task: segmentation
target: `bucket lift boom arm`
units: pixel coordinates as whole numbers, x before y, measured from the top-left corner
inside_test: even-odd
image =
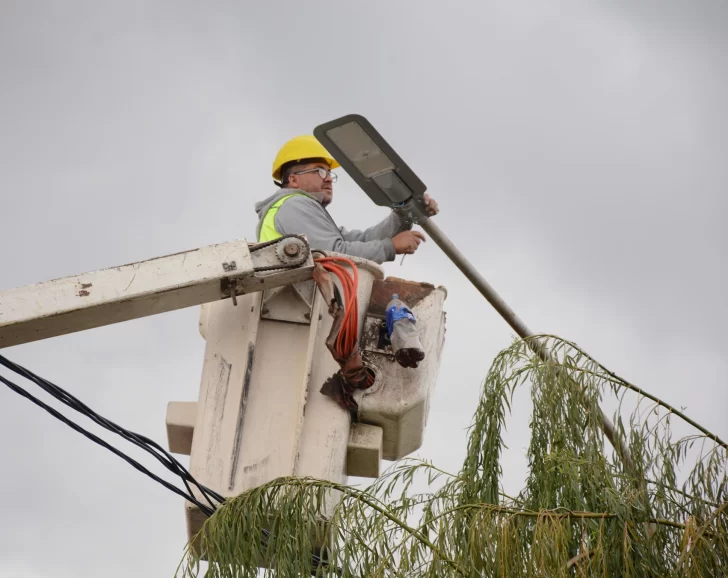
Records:
[[[311,279],[313,270],[313,261],[308,244],[302,236],[287,236],[272,242],[251,245],[244,239],[208,246],[138,262],[7,290],[0,291],[0,349],[21,344],[228,298],[236,302],[236,296]]]

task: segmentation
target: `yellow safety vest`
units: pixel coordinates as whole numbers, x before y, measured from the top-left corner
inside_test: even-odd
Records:
[[[263,219],[258,240],[260,242],[272,241],[283,236],[275,228],[275,216],[283,202],[294,196],[307,196],[298,193],[294,193],[283,197],[274,203],[267,211]]]

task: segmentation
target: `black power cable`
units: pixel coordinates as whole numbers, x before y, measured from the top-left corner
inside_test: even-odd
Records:
[[[0,375],[0,381],[17,394],[27,399],[87,438],[115,454],[136,469],[169,490],[194,504],[209,518],[218,507],[213,501],[222,504],[226,499],[216,492],[198,483],[184,466],[158,444],[145,436],[130,431],[99,415],[77,398],[58,386],[0,355],[0,365],[31,381],[59,401],[90,419],[102,427],[118,435],[151,454],[169,470],[180,477],[186,488],[186,492],[154,474],[143,465],[109,443],[74,422],[18,385]],[[312,554],[313,574],[317,574],[317,568],[328,565],[326,561],[322,560],[318,555]],[[199,501],[193,494],[190,484],[196,487],[204,497],[208,504]],[[271,537],[269,530],[263,529],[264,543]],[[341,576],[342,570],[337,567],[336,572]]]
[[[223,502],[224,498],[215,492],[197,483],[191,475],[178,460],[152,440],[146,437],[128,430],[99,415],[71,394],[49,381],[0,355],[0,364],[36,384],[49,394],[69,407],[87,417],[102,427],[118,435],[152,455],[169,470],[181,478],[189,495],[193,495],[189,483],[198,488],[213,512],[216,507],[213,499],[219,503]],[[192,498],[191,502],[196,503],[197,499]],[[4,383],[10,387],[7,381],[3,379]]]
[[[35,383],[53,397],[89,418],[106,429],[117,434],[153,455],[171,471],[181,477],[188,492],[186,493],[167,481],[154,474],[144,466],[123,452],[71,420],[18,385],[0,375],[0,381],[16,393],[27,399],[87,438],[107,449],[155,481],[199,507],[209,517],[217,507],[208,497],[211,493],[219,497],[218,503],[225,501],[222,497],[196,482],[182,464],[151,440],[122,428],[97,414],[76,398],[61,388],[0,355],[0,364]],[[192,493],[188,483],[195,485],[206,498],[209,504],[200,502]]]

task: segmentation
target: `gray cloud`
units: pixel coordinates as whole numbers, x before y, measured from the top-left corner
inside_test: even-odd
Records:
[[[366,4],[217,2],[4,3],[0,9],[0,243],[3,248],[0,287],[11,287],[254,234],[253,203],[270,192],[269,166],[281,142],[337,115],[355,111],[367,115],[421,176],[443,208],[438,222],[532,327],[577,341],[611,368],[677,406],[719,434],[728,435],[725,345],[728,237],[723,222],[728,211],[726,33],[726,8],[708,0],[691,4],[638,2],[496,3],[371,2]],[[3,468],[0,491],[5,500],[0,542],[0,576],[172,575],[186,538],[181,501],[11,393],[0,391]],[[203,349],[193,309],[11,349],[3,353],[64,386],[112,419],[163,442],[166,401],[196,399]],[[448,286],[448,340],[422,455],[452,470],[462,461],[466,432],[490,358],[509,343],[511,332],[430,241],[415,257],[386,266],[389,274]],[[506,484],[513,487],[524,474],[523,448],[528,441],[528,392],[520,392],[510,426],[505,467]],[[342,225],[361,227],[384,216],[342,175],[331,212]]]

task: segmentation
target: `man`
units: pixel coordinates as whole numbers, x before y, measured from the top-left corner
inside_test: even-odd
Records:
[[[271,240],[287,234],[304,234],[312,248],[365,258],[380,263],[394,260],[396,254],[412,254],[425,239],[422,233],[414,231],[393,212],[380,223],[363,231],[355,230],[349,231],[336,225],[326,208],[333,201],[333,184],[336,180],[336,175],[330,171],[340,166],[314,136],[297,136],[284,144],[274,160],[272,175],[279,190],[268,198],[256,204],[255,208],[260,220],[256,231],[259,242]],[[425,204],[428,215],[438,214],[438,204],[425,194]]]

